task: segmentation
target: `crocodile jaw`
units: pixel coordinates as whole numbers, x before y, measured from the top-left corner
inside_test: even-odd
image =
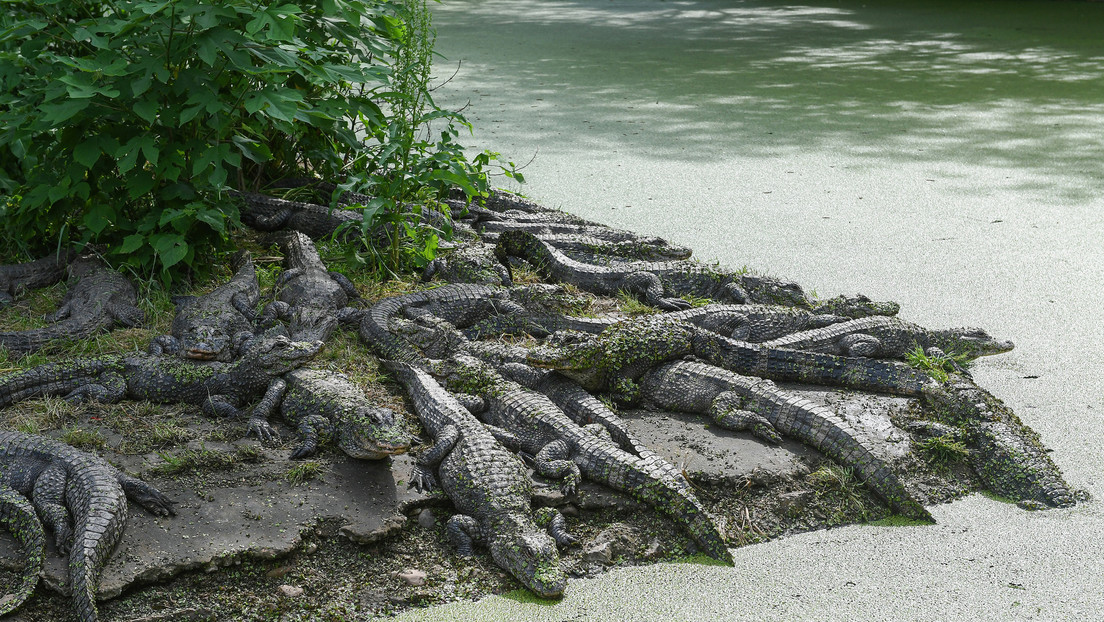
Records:
[[[531,532],[496,536],[491,542],[489,547],[492,557],[499,566],[505,569],[539,597],[550,599],[560,599],[567,585],[567,577],[561,568],[555,541],[546,533],[537,530]]]

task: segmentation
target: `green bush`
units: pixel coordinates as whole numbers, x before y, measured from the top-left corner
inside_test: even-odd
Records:
[[[184,273],[177,264],[200,270],[214,252],[229,250],[229,233],[238,223],[238,213],[227,189],[254,190],[282,177],[311,176],[341,182],[343,188],[383,193],[379,203],[366,210],[366,227],[395,221],[399,233],[417,233],[420,227],[395,206],[458,185],[471,195],[486,190],[481,161],[469,163],[455,142],[459,117],[436,109],[427,95],[428,64],[413,70],[403,56],[432,30],[427,24],[410,23],[418,8],[374,0],[325,0],[299,3],[234,0],[72,1],[48,0],[37,2],[5,2],[0,21],[0,188],[8,197],[0,203],[0,235],[32,254],[60,245],[102,243],[116,260],[168,285]],[[414,133],[432,118],[445,119],[442,140],[418,143]],[[429,55],[423,44],[415,53]]]

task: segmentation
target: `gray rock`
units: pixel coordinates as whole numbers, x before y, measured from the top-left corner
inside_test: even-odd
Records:
[[[416,569],[406,569],[396,574],[396,576],[411,586],[418,587],[424,585],[426,581],[427,573],[424,571]]]
[[[289,598],[298,598],[304,593],[304,589],[301,587],[286,584],[278,586],[277,591],[283,596]]]

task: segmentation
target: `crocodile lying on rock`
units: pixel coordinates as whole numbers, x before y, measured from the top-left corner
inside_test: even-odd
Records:
[[[451,390],[473,395],[484,400],[485,411],[479,414],[484,423],[503,430],[516,439],[520,449],[533,456],[535,470],[544,477],[560,480],[563,493],[572,495],[583,474],[589,479],[626,493],[666,514],[691,536],[705,554],[731,564],[732,558],[715,523],[687,487],[672,482],[668,471],[618,447],[601,426],[578,426],[546,396],[502,377],[489,366],[471,357],[460,355],[435,364],[432,373],[441,377]]]
[[[281,418],[300,433],[301,443],[291,454],[290,459],[305,458],[314,455],[322,445],[333,443],[347,455],[356,459],[375,460],[406,452],[411,446],[411,436],[402,425],[402,420],[390,409],[373,405],[358,386],[343,374],[322,370],[299,368],[282,376],[287,388],[278,406]],[[271,415],[257,408],[251,416],[256,433],[266,440],[274,437],[275,433],[267,422]]]
[[[766,347],[787,348],[842,355],[902,359],[917,347],[930,355],[940,355],[945,352],[963,356],[969,359],[1006,352],[1013,349],[1012,342],[995,339],[979,328],[960,328],[932,330],[892,317],[875,316],[853,320],[795,333],[764,342]]]
[[[737,430],[747,429],[770,442],[780,442],[779,433],[795,438],[855,471],[874,492],[889,504],[895,512],[914,519],[934,522],[930,514],[907,491],[888,464],[876,456],[868,441],[842,418],[827,409],[778,388],[771,381],[743,376],[709,365],[688,361],[676,361],[650,369],[641,379],[641,396],[655,406],[676,411],[707,414],[721,427]]]
[[[448,536],[462,557],[471,557],[473,541],[487,546],[495,562],[537,595],[546,598],[559,598],[565,590],[567,578],[560,566],[557,544],[566,546],[576,541],[567,531],[563,516],[551,508],[543,508],[531,519],[531,484],[523,463],[502,445],[478,420],[426,373],[406,363],[384,360],[383,364],[403,385],[424,428],[434,439],[434,444],[420,456],[411,485],[421,490],[437,488],[438,483],[458,511],[447,523]],[[547,525],[547,530],[539,528],[538,524]]]
[[[288,335],[295,341],[326,341],[340,322],[355,325],[359,322],[359,311],[349,306],[350,301],[359,299],[359,295],[351,281],[342,274],[327,270],[310,238],[299,231],[290,231],[281,235],[277,240],[285,255],[284,268],[274,284],[276,300],[267,305],[260,318],[260,326],[267,326],[277,319],[288,321]]]
[[[77,252],[70,249],[65,249],[30,262],[20,264],[0,265],[0,308],[10,304],[21,291],[36,289],[55,284],[64,278],[67,265],[78,256]]]
[[[689,309],[691,303],[677,296],[691,296],[738,303],[756,302],[806,307],[810,304],[799,286],[764,277],[757,277],[729,272],[697,262],[632,262],[603,265],[585,263],[574,260],[531,233],[511,230],[500,235],[496,250],[503,263],[507,263],[509,257],[517,257],[530,263],[542,277],[558,282],[571,283],[584,290],[603,295],[615,295],[621,291],[640,297],[646,304],[667,310]]]
[[[12,352],[34,352],[57,340],[80,340],[110,329],[117,325],[132,327],[139,325],[144,319],[144,314],[137,306],[137,296],[133,284],[122,275],[108,267],[96,257],[82,257],[69,265],[70,278],[76,282],[67,291],[57,310],[45,318],[52,324],[42,328],[20,331],[0,332],[0,344]]]
[[[197,405],[209,416],[236,417],[241,415],[240,406],[264,394],[259,410],[268,413],[283,395],[287,385],[280,377],[313,357],[322,348],[322,343],[293,342],[283,336],[259,338],[236,362],[199,364],[170,357],[153,355],[92,358],[45,364],[0,378],[0,408],[34,397],[61,396],[72,402],[90,400],[105,403],[115,403],[125,398],[162,403],[185,403]]]
[[[92,622],[98,618],[95,596],[102,570],[126,527],[128,498],[156,516],[173,515],[173,503],[149,484],[120,472],[102,459],[48,438],[9,431],[0,431],[0,485],[29,497],[38,515],[53,531],[58,552],[69,556],[69,586],[76,615],[83,622]],[[31,558],[32,574],[24,574],[23,590],[37,582],[41,558]],[[36,520],[19,527],[39,534],[28,533],[28,541],[35,547],[43,525]]]
[[[177,305],[170,334],[157,337],[151,341],[149,348],[151,354],[174,354],[183,358],[202,360],[232,361],[254,337],[255,309],[259,301],[260,293],[254,264],[249,252],[239,252],[232,260],[233,278],[206,294],[196,297],[182,297],[175,299]]]
[[[693,355],[719,367],[742,374],[847,388],[870,390],[909,396],[918,396],[938,385],[932,378],[917,370],[893,362],[774,348],[733,339],[663,315],[654,315],[624,320],[613,325],[598,335],[576,334],[559,345],[545,344],[530,351],[528,362],[535,366],[559,371],[590,390],[610,391],[618,400],[633,401],[639,378],[654,366]]]

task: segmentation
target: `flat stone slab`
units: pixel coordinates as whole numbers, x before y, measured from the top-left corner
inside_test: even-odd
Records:
[[[210,474],[213,484],[196,486],[196,476],[160,479],[145,474],[144,478],[175,501],[176,517],[157,518],[131,503],[127,527],[121,542],[105,568],[98,595],[101,600],[113,598],[131,586],[159,581],[189,570],[222,568],[248,558],[275,558],[290,553],[300,544],[302,534],[324,520],[341,524],[340,533],[356,542],[367,543],[385,537],[402,526],[406,519],[405,509],[430,501],[431,497],[407,489],[414,461],[405,455],[379,461],[358,461],[335,453],[327,456],[324,474],[296,486],[284,478],[284,473],[297,463],[287,460],[288,450],[263,450],[264,461]],[[66,559],[57,555],[51,542],[48,549],[44,580],[49,587],[65,592],[67,580]],[[13,540],[5,534],[0,544],[0,565],[10,568],[22,568],[21,555]]]
[[[620,414],[629,430],[647,446],[674,465],[683,468],[692,478],[707,481],[730,481],[734,483],[745,480],[767,484],[778,479],[807,473],[809,464],[820,461],[821,453],[789,438],[778,445],[769,444],[747,432],[736,432],[719,427],[703,415],[645,410],[630,410]],[[911,399],[849,391],[839,391],[804,385],[779,385],[814,403],[825,406],[843,418],[868,439],[879,457],[891,462],[907,455],[910,448],[909,435],[892,424],[891,417],[909,408]]]

